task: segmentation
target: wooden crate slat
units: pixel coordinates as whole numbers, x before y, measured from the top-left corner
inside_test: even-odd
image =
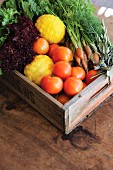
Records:
[[[28,80],[18,72],[17,71],[13,74],[10,74],[8,73],[1,78],[0,79],[2,82],[17,94],[23,99],[28,102],[28,103],[45,117],[58,128],[62,130],[63,132],[63,122],[62,124],[63,115],[62,104],[56,102],[56,99],[47,94],[41,89],[36,85]]]
[[[107,85],[100,93],[88,101],[87,104],[86,103],[80,113],[76,116],[74,117],[73,115],[73,119],[72,117],[70,121],[69,117],[71,113],[71,110],[68,111],[69,116],[67,116],[68,121],[67,119],[66,122],[68,122],[66,127],[65,132],[67,134],[71,132],[79,123],[83,121],[86,117],[87,116],[98,106],[107,98],[113,93],[113,81],[108,88]]]
[[[68,102],[62,107],[64,108],[62,109],[67,110],[70,106],[72,110],[73,109],[77,107],[83,103],[80,102],[84,102],[88,100],[92,97],[104,87],[108,82],[108,77],[107,79],[106,75],[102,75],[100,76],[94,81],[90,84],[84,89],[82,91],[76,95]],[[113,81],[113,68],[110,72],[111,77],[111,81]]]
[[[37,85],[30,81],[23,75],[17,71],[16,72],[15,70],[13,74],[8,73],[0,78],[0,80],[12,90],[25,100],[52,123],[55,126],[60,129],[67,134],[69,133],[89,114],[100,104],[111,94],[113,93],[113,68],[110,73],[111,75],[111,84],[108,88],[107,86],[108,80],[104,74],[99,77],[93,82],[85,88],[78,94],[69,101],[64,106],[60,103],[53,97],[45,92],[39,87]]]

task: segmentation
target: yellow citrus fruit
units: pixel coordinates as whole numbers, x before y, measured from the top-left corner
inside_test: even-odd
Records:
[[[24,71],[25,76],[31,81],[38,85],[40,85],[41,80],[43,76],[49,75],[52,74],[53,65],[54,65],[53,61],[52,60],[49,56],[45,55],[37,55],[33,58],[35,59],[30,63],[25,66]]]
[[[50,44],[54,43],[58,43],[64,38],[65,34],[65,27],[64,23],[60,20],[60,18],[56,16],[48,14],[43,14],[45,15],[40,16],[36,21],[35,25],[37,29],[40,33],[41,37],[42,37],[47,40]]]

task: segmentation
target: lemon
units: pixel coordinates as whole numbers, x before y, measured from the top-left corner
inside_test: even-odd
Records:
[[[41,37],[42,37],[47,40],[50,44],[54,43],[58,43],[64,38],[65,34],[65,26],[63,22],[61,21],[59,17],[53,15],[47,14],[43,14],[45,15],[40,16],[36,21],[35,25],[38,30],[40,33]]]
[[[45,55],[37,55],[33,58],[35,59],[30,63],[25,66],[24,71],[25,76],[31,81],[38,85],[40,85],[40,84],[42,77],[47,75],[52,74],[53,64],[54,66],[54,64],[52,60],[49,56]]]

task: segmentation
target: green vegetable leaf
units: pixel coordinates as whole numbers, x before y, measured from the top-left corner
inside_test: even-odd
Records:
[[[0,69],[0,76],[3,74],[1,68]]]
[[[3,1],[2,5],[0,6],[3,8],[7,8],[5,9],[9,8],[12,8],[13,10],[17,10],[16,0],[10,0],[12,1],[8,0],[7,1]]]
[[[9,34],[9,29],[5,27],[0,27],[0,45],[2,45],[6,39]]]
[[[10,8],[6,9],[7,8],[1,8],[0,11],[0,19],[2,26],[6,26],[7,24],[11,24],[15,22],[17,22],[17,17],[15,16],[19,15],[18,11],[15,10]]]
[[[30,9],[30,4],[27,2],[22,1],[22,7],[25,15],[29,17],[31,20],[34,14]]]
[[[0,70],[0,76],[3,74],[2,71],[1,67]],[[1,65],[1,61],[0,59],[0,63]]]
[[[9,31],[7,27],[8,24],[12,24],[17,22],[17,17],[21,14],[17,11],[17,7],[16,2],[15,0],[10,1],[8,0],[6,2],[5,0],[1,6],[0,11],[0,26],[1,24],[0,31],[0,46],[3,44],[7,37],[9,33]]]
[[[36,2],[32,0],[28,0],[28,2],[30,5],[30,10],[35,13],[37,13],[37,3],[34,3]]]

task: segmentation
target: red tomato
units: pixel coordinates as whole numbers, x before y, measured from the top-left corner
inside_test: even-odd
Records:
[[[78,66],[74,67],[72,67],[72,69],[71,76],[82,80],[84,79],[86,74],[84,69],[82,67]]]
[[[63,93],[62,93],[58,95],[57,100],[64,105],[64,104],[70,100],[70,97]]]
[[[90,70],[86,75],[85,81],[87,85],[94,81],[98,76],[97,76],[93,78],[92,77],[96,75],[98,72],[98,70]]]
[[[54,62],[63,61],[71,62],[69,61],[71,61],[73,57],[73,53],[72,52],[68,47],[60,46],[56,48],[53,53],[52,58]]]
[[[49,43],[43,38],[37,38],[35,42],[34,41],[33,50],[34,52],[41,55],[42,53],[42,55],[47,53],[49,49]]]
[[[80,92],[83,88],[83,82],[81,80],[74,77],[69,77],[65,80],[64,85],[64,92],[69,96],[73,96]]]
[[[48,56],[52,58],[53,53],[55,49],[60,45],[56,44],[50,44],[49,47]]]
[[[56,76],[61,77],[59,78],[65,79],[70,76],[71,76],[71,66],[68,62],[64,61],[60,61],[58,62],[57,62],[54,64],[52,73]]]
[[[63,88],[63,82],[61,78],[49,75],[48,76],[44,76],[41,80],[41,88],[47,92],[47,93],[52,94],[58,94]]]

